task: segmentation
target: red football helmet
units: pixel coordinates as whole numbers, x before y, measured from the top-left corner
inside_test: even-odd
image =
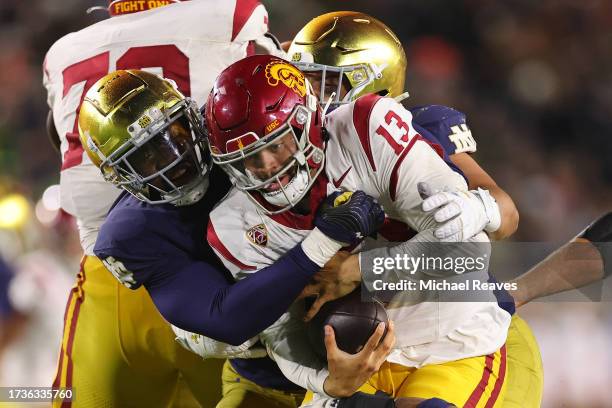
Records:
[[[268,55],[254,55],[236,62],[223,71],[217,79],[205,106],[205,117],[213,161],[224,169],[238,189],[249,192],[250,196],[266,214],[280,213],[294,206],[306,195],[323,168],[324,154],[321,115],[317,101],[308,82],[301,71],[287,61]],[[263,163],[266,155],[274,155],[284,149],[284,155],[274,156],[275,165],[267,168],[260,167],[255,171],[252,164]]]

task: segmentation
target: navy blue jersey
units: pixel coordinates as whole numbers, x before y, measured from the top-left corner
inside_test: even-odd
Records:
[[[407,108],[413,114],[413,123],[425,129],[435,137],[437,143],[442,146],[445,152],[450,155],[467,152],[471,153],[475,152],[477,148],[476,143],[466,122],[466,118],[465,114],[447,106],[437,105],[422,106]]]
[[[450,153],[440,144],[438,136],[433,134],[428,129],[421,127],[418,123],[413,122],[412,124],[414,128],[440,155],[449,167],[454,171],[464,177],[465,180],[468,181],[462,170],[450,159]]]
[[[127,193],[121,194],[111,209],[99,233],[94,252],[123,284],[133,289],[144,285],[164,318],[175,326],[235,345],[240,344],[258,334],[279,318],[288,308],[310,279],[320,268],[305,255],[299,244],[274,264],[236,283],[220,263],[206,242],[206,229],[210,212],[229,187],[229,181],[220,169],[214,168],[211,177],[211,187],[202,200],[192,206],[152,205],[140,201]]]

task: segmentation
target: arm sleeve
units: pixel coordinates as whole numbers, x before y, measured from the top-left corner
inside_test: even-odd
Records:
[[[366,282],[372,279],[381,279],[386,282],[393,282],[403,279],[429,279],[433,277],[451,277],[456,274],[457,270],[427,269],[419,267],[415,269],[386,268],[382,273],[374,277],[368,272],[372,270],[374,258],[406,259],[448,258],[482,257],[489,259],[490,245],[484,233],[476,235],[469,243],[449,244],[442,243],[434,236],[433,231],[437,226],[432,213],[425,213],[421,207],[422,201],[417,186],[419,182],[426,182],[435,190],[454,189],[467,191],[467,184],[461,175],[453,171],[436,151],[415,131],[412,114],[390,98],[383,98],[377,102],[372,111],[369,126],[369,135],[382,135],[387,137],[371,137],[372,155],[381,197],[389,197],[388,213],[392,213],[393,217],[407,224],[419,234],[412,239],[392,247],[372,249],[364,251],[360,254],[361,269]],[[395,142],[388,142],[391,137]],[[386,127],[387,132],[380,131]]]
[[[276,363],[285,377],[297,385],[320,394],[325,395],[323,384],[329,373],[326,367],[326,363],[317,356],[309,342],[305,324],[302,319],[304,307],[303,302],[296,302],[291,309],[273,324],[260,334],[260,339],[266,347],[270,356]]]
[[[171,273],[150,281],[145,284],[155,304],[165,319],[176,326],[189,331],[202,334],[217,340],[234,345],[238,345],[257,335],[281,316],[289,307],[319,267],[307,258],[299,245],[291,250],[275,263],[237,282],[231,282],[227,276],[207,263],[186,261]]]
[[[440,144],[448,155],[463,153],[474,153],[477,149],[477,145],[467,124],[466,118],[465,114],[450,107],[439,105],[429,105],[412,108],[410,110],[413,116],[414,123],[424,128],[436,139],[435,141]]]
[[[48,55],[47,55],[44,60],[42,68],[43,74],[42,81],[43,85],[47,92],[47,102],[50,109],[52,110],[55,96],[54,88],[49,74],[48,65],[47,61]]]

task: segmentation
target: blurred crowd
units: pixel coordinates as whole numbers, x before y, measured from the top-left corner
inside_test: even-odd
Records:
[[[513,240],[563,242],[578,232],[589,220],[612,207],[612,72],[612,2],[601,0],[517,0],[510,2],[478,0],[447,1],[385,0],[354,0],[350,2],[316,0],[298,1],[262,0],[269,10],[271,30],[283,41],[291,38],[310,18],[327,11],[346,9],[366,12],[386,23],[403,42],[408,60],[407,89],[410,93],[409,105],[444,104],[465,112],[478,146],[477,160],[515,200],[522,219]],[[45,52],[57,38],[104,18],[104,12],[84,13],[89,6],[103,5],[106,0],[1,0],[0,5],[0,254],[18,274],[27,272],[35,283],[42,279],[46,296],[34,291],[31,298],[64,304],[72,275],[78,270],[78,244],[74,227],[53,201],[56,191],[50,187],[59,181],[59,155],[46,139],[45,122],[48,109],[41,79]],[[612,383],[612,355],[601,345],[612,340],[612,321],[609,304],[584,305],[568,304],[555,320],[548,319],[555,309],[540,305],[530,306],[526,315],[531,316],[542,347],[547,380],[546,406],[591,406],[612,406],[597,391]],[[10,292],[10,283],[0,285],[6,293],[5,322],[30,314],[36,306]],[[595,359],[603,363],[599,374],[590,376],[579,366],[591,347],[580,340],[606,351]],[[23,223],[10,223],[21,206],[26,209]],[[555,338],[572,333],[578,340],[557,342]],[[49,330],[61,330],[61,309],[59,314]],[[577,350],[564,366],[562,358],[573,346]],[[3,207],[6,198],[16,198],[21,204]],[[7,377],[5,366],[0,363],[0,380]],[[598,381],[574,382],[585,375]],[[572,398],[554,392],[561,386]],[[2,324],[2,341],[6,337],[8,324]],[[0,357],[9,355],[0,341]],[[576,327],[577,316],[588,316]],[[590,339],[579,340],[587,331]]]

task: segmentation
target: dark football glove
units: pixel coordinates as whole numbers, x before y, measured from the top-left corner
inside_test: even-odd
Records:
[[[375,199],[369,196],[362,191],[353,192],[335,193],[326,198],[324,202],[320,205],[315,221],[315,226],[328,237],[340,242],[350,245],[358,243],[365,237],[374,233],[382,226],[385,216],[382,207],[377,203]]]

